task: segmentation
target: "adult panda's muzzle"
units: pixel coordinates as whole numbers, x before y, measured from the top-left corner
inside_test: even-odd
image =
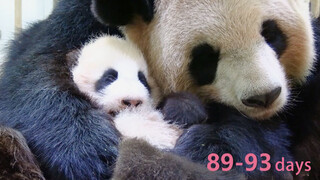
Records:
[[[281,87],[278,87],[269,92],[261,95],[258,95],[252,96],[246,99],[243,99],[241,100],[243,104],[249,107],[260,108],[267,108],[274,103],[276,99],[280,96],[281,92]]]

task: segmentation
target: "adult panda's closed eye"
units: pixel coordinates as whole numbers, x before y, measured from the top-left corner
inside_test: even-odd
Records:
[[[268,20],[264,22],[263,22],[261,35],[265,38],[265,40],[272,49],[277,53],[278,57],[281,57],[287,47],[287,38],[286,36],[281,30],[277,24],[274,20]]]
[[[165,94],[178,91],[191,91],[201,96],[203,100],[219,102],[216,109],[211,103],[209,106],[210,110],[209,121],[214,125],[195,126],[180,138],[181,142],[176,147],[180,154],[198,162],[206,162],[208,154],[213,152],[224,153],[230,153],[241,160],[245,154],[254,152],[258,156],[262,153],[269,153],[273,162],[272,167],[283,157],[291,160],[288,148],[288,140],[289,132],[285,125],[268,121],[262,122],[255,122],[250,119],[269,119],[283,109],[288,104],[291,85],[304,83],[312,68],[315,57],[313,34],[308,0],[186,0],[182,1],[154,0],[154,17],[151,22],[142,21],[141,14],[136,14],[135,19],[123,27],[126,37],[137,44],[146,57],[151,74],[156,80]],[[318,152],[314,140],[306,145],[303,143],[298,147],[304,149],[302,161],[310,160],[310,152]],[[282,173],[268,171],[269,177],[264,174],[256,176],[250,176],[255,173],[263,173],[258,171],[253,173],[247,172],[252,179],[284,179],[277,176]],[[299,105],[309,107],[302,110],[302,117],[297,120],[295,115],[292,119],[306,123],[305,113],[311,108],[309,103]],[[236,111],[233,116],[233,107],[250,118],[244,117]],[[232,107],[232,112],[228,112],[222,104]],[[216,115],[220,113],[227,116],[225,119]],[[313,99],[319,95],[308,95],[308,98]],[[311,0],[315,4],[319,4],[319,0]],[[302,128],[301,134],[305,134],[306,128]],[[302,127],[293,123],[298,130]],[[317,162],[319,158],[315,157],[312,161]],[[314,125],[310,123],[310,129],[314,129]],[[104,23],[109,24],[108,20],[104,18]],[[99,9],[93,9],[94,12],[99,12]],[[293,113],[297,109],[293,108]]]
[[[191,53],[191,61],[189,67],[190,74],[195,84],[200,87],[197,91],[201,94],[231,105],[244,112],[248,115],[259,119],[269,117],[285,105],[288,93],[287,82],[285,78],[285,74],[279,62],[279,59],[287,47],[286,37],[279,28],[274,20],[267,20],[262,23],[261,28],[261,35],[264,40],[259,42],[256,46],[248,49],[243,49],[232,55],[231,57],[213,45],[207,43],[203,43],[194,47]],[[246,50],[254,54],[251,58],[245,55]],[[216,92],[210,94],[207,92]]]
[[[235,108],[252,118],[261,120],[269,118],[286,107],[289,93],[289,83],[302,83],[310,72],[313,63],[314,53],[312,33],[308,2],[288,0],[254,1],[232,1],[175,1],[171,2],[159,0],[155,0],[155,12],[154,19],[149,23],[145,23],[138,18],[130,24],[123,28],[127,37],[136,43],[141,48],[147,59],[151,73],[166,94],[177,91],[190,91],[199,95],[205,102],[214,100]]]

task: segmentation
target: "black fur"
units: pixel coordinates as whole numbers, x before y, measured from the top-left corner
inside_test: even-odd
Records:
[[[108,120],[108,116],[92,105],[87,98],[76,89],[72,81],[66,55],[73,50],[79,48],[92,37],[104,33],[121,35],[118,29],[104,26],[95,20],[90,10],[91,0],[62,0],[47,20],[40,21],[21,33],[17,39],[12,42],[9,48],[8,61],[4,63],[0,85],[0,124],[17,129],[24,135],[31,150],[36,156],[47,179],[78,179],[108,179],[112,173],[112,167],[118,154],[117,147],[119,140],[118,133]]]
[[[178,125],[183,128],[185,128],[189,127],[194,124],[197,124],[202,123],[206,121],[208,116],[207,115],[205,108],[202,104],[202,102],[195,96],[189,93],[184,92],[182,93],[173,93],[169,95],[162,100],[158,106],[158,109],[160,109],[164,116],[164,119],[172,123],[174,123]]]
[[[203,163],[204,165],[208,163],[208,154],[215,153],[220,156],[225,153],[229,153],[233,156],[234,162],[241,162],[245,165],[245,156],[250,153],[254,153],[258,158],[258,164],[257,168],[261,167],[261,163],[260,154],[267,153],[271,156],[270,162],[273,168],[270,171],[262,172],[258,169],[251,172],[245,170],[246,166],[238,167],[234,165],[233,169],[246,174],[248,178],[253,180],[260,179],[288,179],[292,178],[290,173],[286,172],[277,172],[274,167],[275,163],[283,157],[289,161],[293,159],[287,149],[290,145],[287,139],[289,138],[290,133],[286,126],[282,123],[276,121],[258,122],[244,117],[235,110],[220,104],[213,103],[208,105],[209,119],[209,124],[199,125],[195,125],[186,130],[177,143],[174,152],[187,158],[195,162]]]
[[[290,128],[293,133],[292,139],[292,146],[291,148],[297,161],[311,161],[311,172],[306,172],[302,173],[302,179],[315,180],[320,180],[320,154],[319,156],[320,148],[320,62],[319,58],[320,52],[320,23],[319,19],[315,19],[313,23],[314,34],[316,39],[316,51],[318,56],[316,61],[315,68],[313,73],[308,79],[307,83],[302,86],[294,88],[292,91],[291,99],[295,104],[286,111],[281,114],[282,118],[286,120]]]
[[[262,26],[262,30],[261,34],[265,39],[265,40],[272,49],[277,53],[278,57],[280,57],[284,52],[287,47],[287,38],[285,35],[278,26],[276,22],[273,20],[268,20],[264,22]]]
[[[316,41],[315,42],[316,49],[316,53],[318,57],[316,58],[319,59],[320,53],[320,18],[313,20],[313,24],[314,36]],[[320,64],[319,60],[317,60],[317,62],[315,64],[315,73],[320,73]]]
[[[22,134],[10,128],[7,128],[0,126],[0,179],[3,180],[44,180],[44,178],[38,164],[30,150],[27,144],[25,139]]]
[[[212,83],[214,81],[218,65],[218,63],[220,56],[220,51],[213,49],[212,45],[206,44],[202,44],[197,46],[192,50],[191,60],[192,58],[192,60],[189,66],[189,70],[192,76],[198,85],[202,86],[205,85]]]
[[[230,179],[239,180],[243,180],[246,178],[244,176],[234,171],[228,172],[224,172],[220,171],[216,172],[211,172],[206,168],[198,164],[189,161],[185,159],[167,152],[162,152],[148,144],[148,143],[141,140],[133,139],[123,141],[121,144],[119,150],[119,157],[116,164],[114,176],[114,180],[183,180],[223,180]]]
[[[309,79],[309,82],[301,88],[297,88],[293,93],[295,104],[291,109],[283,113],[283,119],[287,120],[289,126],[293,133],[292,142],[292,146],[293,154],[297,161],[311,161],[311,172],[302,173],[305,177],[302,179],[315,180],[320,180],[320,154],[319,156],[320,148],[320,83],[320,72],[314,77]]]
[[[138,78],[141,83],[145,86],[146,89],[147,87],[148,92],[151,93],[151,89],[143,72],[139,71],[138,74]]]
[[[112,69],[108,69],[96,83],[95,86],[96,91],[100,91],[112,83],[117,80],[118,76],[118,72],[115,70],[111,68]]]
[[[24,135],[32,151],[37,157],[46,178],[51,179],[108,179],[111,175],[116,156],[119,139],[118,133],[108,121],[109,117],[90,104],[88,99],[77,90],[72,82],[69,68],[69,64],[66,60],[66,54],[78,48],[92,37],[101,33],[120,34],[117,29],[103,26],[93,18],[90,12],[91,0],[62,0],[49,18],[35,24],[30,28],[22,33],[11,45],[9,49],[8,60],[4,65],[3,72],[0,82],[0,123],[17,129]],[[287,150],[289,133],[285,125],[274,120],[263,123],[253,121],[242,116],[237,112],[227,107],[211,104],[209,108],[211,124],[191,126],[180,139],[175,150],[179,154],[196,161],[204,163],[209,154],[215,152],[220,154],[226,152],[232,153],[235,160],[243,161],[244,157],[248,153],[270,153],[273,162],[283,156],[287,159],[291,159],[290,155]],[[305,155],[315,156],[314,162],[318,163],[317,146],[313,148],[309,145],[317,141],[319,122],[318,108],[319,92],[319,78],[312,77],[300,96],[305,101],[291,111],[297,115],[286,116],[294,133],[292,149],[296,150],[297,159],[309,158]],[[100,20],[106,23],[120,25],[130,23],[133,19],[133,15],[141,15],[146,22],[152,19],[154,9],[149,1],[138,0],[133,6],[131,1],[125,4],[126,0],[112,1],[110,6],[100,0],[95,0],[91,10],[97,15],[101,15]],[[288,174],[270,171],[263,173],[256,171],[245,173],[251,178],[260,179],[274,177],[278,178]],[[307,152],[300,158],[298,152]],[[301,146],[304,150],[298,151]],[[102,11],[112,12],[106,14]],[[310,142],[304,140],[310,138]],[[170,168],[170,164],[164,167]],[[238,171],[244,171],[241,167]]]
[[[92,0],[92,6],[91,8],[94,15],[102,22],[111,25],[118,25],[116,26],[130,24],[134,19],[135,16],[138,15],[142,17],[144,21],[149,22],[152,20],[154,13],[154,0]]]

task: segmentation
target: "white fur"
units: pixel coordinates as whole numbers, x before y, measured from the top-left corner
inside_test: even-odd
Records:
[[[133,109],[127,109],[123,111],[117,116],[115,117],[114,122],[115,126],[125,138],[137,138],[145,140],[155,147],[162,149],[172,149],[175,145],[177,140],[182,132],[177,126],[164,122],[162,114],[158,111],[154,110],[151,106],[146,105],[139,107]]]
[[[173,148],[177,139],[180,135],[181,131],[177,126],[169,124],[164,120],[160,112],[156,111],[153,107],[153,102],[146,87],[138,80],[138,72],[142,71],[145,75],[153,92],[157,93],[157,87],[148,76],[147,67],[142,54],[139,49],[129,42],[117,37],[103,36],[92,41],[88,44],[84,46],[80,53],[77,65],[72,69],[73,79],[80,91],[86,94],[106,112],[115,112],[119,113],[114,120],[115,126],[125,138],[141,138],[149,142],[153,145],[159,148]],[[95,89],[95,84],[110,67],[118,72],[118,79],[98,92]],[[140,100],[143,102],[141,106],[135,107],[127,107],[120,102],[125,99]]]
[[[311,0],[311,10],[313,14],[313,15],[315,18],[319,17],[320,13],[320,1],[318,0]]]
[[[117,111],[122,108],[121,101],[125,99],[141,100],[143,102],[147,102],[150,98],[147,90],[138,79],[138,72],[142,71],[149,80],[147,68],[144,58],[140,50],[131,43],[117,37],[104,36],[94,40],[83,47],[78,59],[78,65],[76,65],[72,71],[74,81],[80,90],[86,94],[107,111]],[[118,79],[110,85],[98,92],[95,89],[95,84],[109,68],[114,68],[118,73]],[[151,82],[150,86],[152,86]]]
[[[311,25],[309,7],[309,1],[305,0],[188,0],[181,1],[163,0],[155,0],[155,17],[151,23],[145,24],[141,19],[137,19],[134,23],[123,28],[128,39],[136,43],[145,54],[151,74],[156,80],[165,94],[178,91],[191,91],[201,96],[204,101],[212,99],[234,107],[250,117],[258,119],[267,119],[286,106],[290,82],[297,83],[303,82],[312,68],[315,56],[313,35]],[[212,84],[200,87],[193,81],[188,69],[191,58],[191,52],[193,48],[202,43],[207,43],[220,50],[221,54],[217,70],[216,79]],[[279,60],[275,53],[267,44],[261,34],[262,23],[267,20],[275,20],[287,38],[288,46]],[[242,104],[241,99],[269,92],[279,85],[282,89],[280,96],[269,108],[249,108]],[[313,2],[313,7],[317,6]]]

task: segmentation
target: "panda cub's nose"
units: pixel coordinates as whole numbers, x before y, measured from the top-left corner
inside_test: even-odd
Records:
[[[249,107],[264,108],[266,108],[270,106],[280,95],[281,91],[281,87],[278,87],[273,90],[272,91],[262,95],[256,95],[251,97],[247,99],[243,99],[242,102],[245,105]]]
[[[142,101],[140,100],[127,99],[123,99],[125,100],[122,100],[122,105],[126,106],[127,107],[136,107],[142,104]]]

